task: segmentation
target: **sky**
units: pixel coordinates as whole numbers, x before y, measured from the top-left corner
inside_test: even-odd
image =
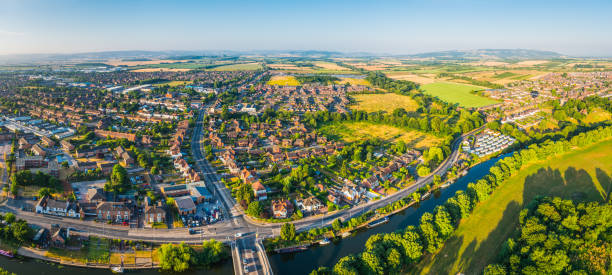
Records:
[[[201,1],[113,0],[0,0],[0,54],[65,53],[130,50],[319,50],[349,52],[366,52],[390,54],[409,54],[445,50],[459,50],[491,48],[548,50],[574,56],[612,56],[612,0],[541,1],[535,0],[411,0],[396,1],[378,0],[364,1],[360,0],[340,1],[328,0],[286,1],[244,0]]]

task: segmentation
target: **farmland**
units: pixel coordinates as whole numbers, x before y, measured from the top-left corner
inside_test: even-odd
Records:
[[[243,70],[252,71],[262,69],[262,67],[260,63],[252,62],[254,63],[247,63],[237,64],[225,65],[209,69],[207,70],[216,71],[238,71]]]
[[[414,111],[418,108],[418,104],[410,97],[393,93],[387,93],[383,94],[361,94],[352,96],[357,103],[354,107],[354,109],[368,112],[385,111],[390,113],[394,110],[398,108],[403,108],[407,111]]]
[[[341,77],[339,81],[335,82],[338,84],[345,84],[356,85],[371,86],[371,85],[366,79],[358,78]]]
[[[527,166],[510,178],[492,194],[491,198],[476,207],[473,213],[468,218],[463,220],[455,232],[438,253],[433,256],[427,256],[418,267],[420,274],[453,274],[460,272],[467,274],[476,274],[481,273],[486,264],[492,262],[498,254],[504,241],[511,235],[518,224],[519,211],[536,196],[556,196],[577,201],[604,201],[608,199],[608,194],[612,188],[610,178],[612,171],[612,140],[607,140],[583,149],[570,152],[560,157],[537,162]]]
[[[416,148],[422,149],[436,145],[440,143],[443,139],[417,131],[401,129],[393,126],[377,124],[366,122],[342,122],[340,123],[334,123],[323,126],[320,130],[321,132],[333,137],[340,139],[346,142],[352,142],[367,139],[379,138],[391,142],[403,141],[407,144]]]
[[[457,103],[461,106],[466,107],[478,107],[485,106],[497,103],[495,100],[473,94],[472,91],[480,90],[484,89],[477,86],[462,84],[447,82],[439,82],[435,83],[427,84],[420,86],[426,93],[439,98],[444,101],[452,103]]]
[[[296,86],[300,85],[300,82],[293,76],[278,75],[270,77],[272,78],[266,83],[269,85],[290,86]]]

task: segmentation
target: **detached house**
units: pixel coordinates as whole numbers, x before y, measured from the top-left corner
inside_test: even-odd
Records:
[[[275,218],[279,219],[288,218],[293,212],[293,206],[290,201],[285,199],[281,199],[281,200],[274,201],[272,204],[272,210]]]

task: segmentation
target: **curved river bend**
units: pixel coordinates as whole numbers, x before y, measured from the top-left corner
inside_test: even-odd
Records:
[[[432,211],[438,205],[442,204],[459,190],[465,190],[468,183],[476,181],[486,175],[491,167],[501,158],[510,155],[506,154],[479,164],[470,169],[467,175],[463,176],[447,188],[438,192],[432,197],[420,203],[419,208],[409,208],[392,216],[389,222],[371,229],[360,230],[350,237],[325,246],[313,247],[306,251],[295,253],[269,255],[270,263],[275,274],[307,275],[314,269],[320,266],[333,266],[340,258],[352,253],[357,253],[363,250],[365,243],[370,236],[374,234],[392,232],[398,229],[402,229],[409,225],[417,225],[423,213]],[[0,256],[0,267],[17,274],[32,274],[55,275],[65,274],[104,275],[113,274],[109,269],[90,269],[61,266],[30,259],[24,260],[10,259]],[[198,270],[182,273],[186,275],[197,274],[214,274],[225,275],[234,273],[231,259],[226,261],[208,270]],[[130,271],[130,273],[148,275],[165,273],[157,270],[143,270],[139,271]]]

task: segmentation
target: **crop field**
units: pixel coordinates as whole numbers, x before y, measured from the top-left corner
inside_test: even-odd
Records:
[[[270,80],[266,83],[269,85],[289,86],[296,86],[300,85],[300,83],[294,76],[290,76],[276,75],[277,76],[272,76]]]
[[[260,63],[254,62],[253,63],[235,64],[221,66],[209,69],[207,70],[214,71],[237,71],[244,70],[242,71],[257,70],[262,69],[262,67]]]
[[[397,80],[402,80],[411,81],[420,84],[428,84],[433,83],[436,81],[434,75],[426,76],[428,75],[420,75],[414,74],[410,72],[400,71],[385,71],[385,74],[390,78]]]
[[[442,142],[442,139],[419,131],[401,129],[393,126],[379,124],[375,124],[367,122],[343,122],[339,123],[334,123],[326,125],[320,128],[321,132],[335,138],[340,139],[346,142],[352,142],[367,139],[380,138],[389,142],[394,142],[403,141],[408,145],[420,149],[427,148],[438,144]]]
[[[314,62],[314,65],[318,67],[320,67],[327,70],[343,71],[347,71],[351,69],[344,67],[337,65],[339,64],[328,62],[324,62],[320,61],[322,62]]]
[[[484,88],[471,85],[447,82],[437,82],[420,86],[426,93],[439,98],[444,101],[452,103],[457,103],[461,106],[466,107],[478,107],[485,106],[497,103],[495,100],[470,93],[476,90],[481,90]]]
[[[597,201],[602,202],[608,199],[609,192],[612,188],[612,140],[607,140],[594,145],[543,161],[535,162],[524,168],[508,180],[492,194],[488,200],[477,206],[472,214],[467,218],[463,220],[455,232],[438,253],[433,256],[426,257],[418,267],[418,274],[455,274],[459,272],[466,274],[481,274],[484,267],[495,259],[504,242],[514,231],[518,224],[519,211],[537,195],[552,196],[558,196],[576,201]]]
[[[356,100],[357,104],[353,106],[354,109],[368,112],[385,111],[389,113],[398,108],[403,108],[407,111],[415,111],[418,107],[418,103],[416,102],[410,97],[393,93],[387,93],[383,94],[363,94],[353,95],[352,97]]]
[[[341,77],[339,81],[335,82],[338,84],[346,84],[355,85],[370,86],[371,84],[365,79],[361,78],[357,78]]]

